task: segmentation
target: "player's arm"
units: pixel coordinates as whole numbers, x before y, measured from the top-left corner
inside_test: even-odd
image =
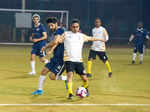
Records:
[[[33,42],[33,38],[34,34],[32,32],[32,34],[29,38],[30,41]]]
[[[49,48],[51,49],[47,52],[47,55],[50,55],[58,45],[58,44],[62,42],[61,38],[60,40],[61,36],[60,35],[56,35],[54,39],[55,40],[53,40],[44,47],[42,48],[42,52]]]
[[[102,41],[107,42],[109,40],[109,36],[107,31],[108,30],[104,29],[104,40]]]
[[[59,44],[64,42],[65,37],[65,33],[61,34],[63,35],[57,35],[54,42],[53,43],[52,47],[51,48],[47,53],[47,55],[50,55],[58,45]]]
[[[84,40],[85,42],[90,41],[100,41],[105,42],[105,40],[103,39],[98,38],[94,37],[86,36],[88,35],[83,34]]]
[[[135,38],[134,34],[131,34],[130,39],[129,37],[129,42],[130,42]]]
[[[149,35],[146,35],[146,39],[150,40],[150,39]]]
[[[47,33],[46,32],[42,32],[43,36],[41,38],[37,39],[33,39],[33,42],[37,42],[42,40],[46,40],[47,38]]]

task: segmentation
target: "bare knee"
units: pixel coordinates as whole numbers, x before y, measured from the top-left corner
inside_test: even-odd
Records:
[[[46,75],[49,71],[49,69],[45,67],[42,71],[41,74],[42,75]]]
[[[40,58],[40,62],[44,63],[45,62],[45,58],[41,57],[43,58]]]
[[[56,77],[54,73],[50,73],[49,78],[52,80],[56,80]]]
[[[86,75],[81,75],[81,79],[84,81],[87,81],[88,79]]]
[[[30,61],[31,59],[31,61],[35,61],[35,59],[36,55],[34,54],[32,54],[31,57]]]

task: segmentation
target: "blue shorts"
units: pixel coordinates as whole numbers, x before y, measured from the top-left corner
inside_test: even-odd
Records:
[[[43,57],[47,54],[45,52],[41,52],[41,49],[43,48],[38,48],[32,47],[31,55],[32,54],[34,54],[40,57]]]
[[[65,70],[64,63],[63,61],[59,61],[52,58],[50,61],[51,62],[49,62],[44,66],[47,68],[56,75],[61,75],[64,71]]]
[[[140,52],[138,53],[143,54],[144,49],[144,45],[142,44],[138,44],[140,45],[134,45],[134,51],[133,52],[135,53]]]

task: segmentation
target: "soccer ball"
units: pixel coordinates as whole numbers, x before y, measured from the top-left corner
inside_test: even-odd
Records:
[[[78,87],[76,91],[76,96],[80,96],[78,97],[83,98],[87,96],[87,90],[83,87]]]

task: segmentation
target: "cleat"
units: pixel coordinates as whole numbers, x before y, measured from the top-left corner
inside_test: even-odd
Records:
[[[141,60],[139,64],[143,64],[143,60],[142,62]]]
[[[112,72],[109,72],[108,75],[110,79],[112,76]]]
[[[42,95],[43,94],[43,90],[37,90],[33,92],[32,95]]]
[[[86,73],[87,77],[92,77],[92,75],[88,73],[87,74]]]
[[[69,94],[68,99],[71,100],[72,100],[72,99],[74,95],[73,94]]]
[[[133,59],[132,64],[135,64],[135,61]]]
[[[36,74],[36,72],[29,72],[29,76],[30,74],[31,76]]]

